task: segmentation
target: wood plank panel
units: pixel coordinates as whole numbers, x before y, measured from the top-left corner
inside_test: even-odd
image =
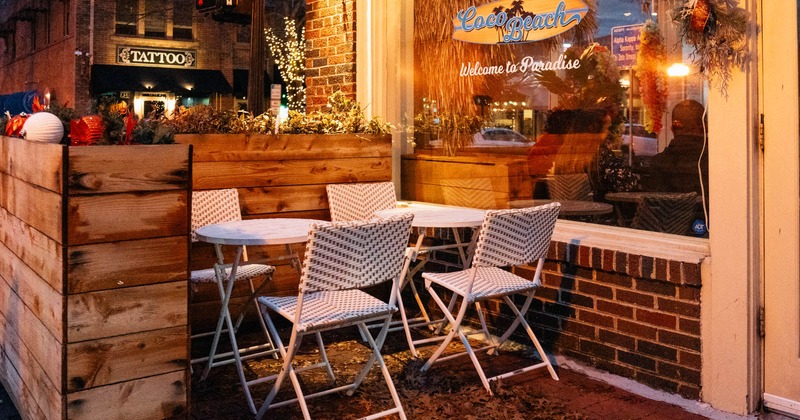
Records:
[[[350,157],[391,157],[391,135],[340,134],[336,135],[327,134],[321,135],[307,135],[176,135],[176,143],[190,144],[194,146],[194,162],[225,161],[263,161],[293,159],[318,159]]]
[[[19,258],[36,273],[51,285],[56,290],[63,291],[63,250],[62,246],[39,231],[31,227],[5,210],[0,207],[0,242],[4,244]]]
[[[71,195],[122,192],[186,189],[189,185],[190,145],[137,145],[124,147],[124,159],[120,158],[121,149],[117,146],[69,147],[68,187]]]
[[[60,290],[55,290],[43,279],[34,272],[4,245],[0,242],[0,271],[4,279],[9,279],[8,283],[0,282],[0,287],[9,287],[12,291],[43,325],[49,330],[52,335],[60,340],[63,334],[63,325],[62,321],[63,309],[63,296]]]
[[[3,191],[0,195],[0,206],[21,220],[59,243],[63,243],[62,236],[62,197],[56,193],[2,173],[0,173],[0,187]]]
[[[325,184],[305,185],[239,189],[239,198],[243,214],[280,213],[284,212],[320,210],[329,208]]]
[[[404,182],[419,183],[435,183],[439,180],[467,180],[486,179],[491,183],[496,192],[509,193],[508,171],[506,166],[499,164],[489,164],[478,162],[465,162],[431,161],[419,159],[409,159],[402,162]]]
[[[7,377],[15,386],[5,388],[10,394],[24,387],[24,391],[17,396],[18,408],[23,411],[45,412],[50,414],[45,417],[29,417],[33,418],[60,418],[62,409],[61,383],[55,384],[51,381],[26,345],[20,341],[17,333],[6,329],[7,323],[5,317],[0,313],[0,334],[5,338],[0,344],[0,357],[4,358],[0,363],[1,369],[4,373],[0,378]],[[21,406],[27,407],[24,411]],[[29,401],[23,401],[19,399],[26,399]]]
[[[187,316],[188,286],[187,282],[168,283],[94,292],[68,296],[67,302],[67,340],[71,343],[145,331],[167,328],[187,324]]]
[[[244,219],[251,219],[275,217],[296,218],[300,218],[313,219],[325,221],[330,221],[330,211],[327,209],[322,209],[318,210],[314,210],[290,212],[273,213],[251,214],[242,215]]]
[[[379,158],[353,158],[305,160],[254,161],[248,162],[196,162],[193,166],[193,189],[210,189],[236,187],[256,187],[353,182],[366,182],[387,180],[391,179],[391,157]]]
[[[188,277],[187,262],[188,258],[187,239],[184,235],[170,237],[85,245],[70,247],[67,257],[68,289],[69,294],[176,281],[186,281]]]
[[[35,362],[39,364],[52,383],[61,384],[61,369],[63,361],[64,349],[61,341],[62,337],[55,337],[31,309],[26,306],[22,300],[12,289],[9,285],[10,283],[3,273],[0,273],[0,312],[4,317],[4,324],[1,328],[4,333],[3,338],[4,345],[9,345],[19,349],[23,343],[31,353]]]
[[[181,371],[151,377],[67,394],[67,415],[69,419],[94,420],[159,419],[178,417],[188,417],[188,386],[185,372]]]
[[[157,237],[187,235],[189,230],[187,191],[183,190],[143,193],[124,193],[69,197],[68,245],[73,245],[130,240]]]
[[[65,146],[61,145],[30,141],[0,136],[0,171],[32,184],[60,194],[63,187],[63,159]],[[36,165],[31,164],[31,157],[35,157]]]
[[[71,392],[177,371],[185,370],[188,365],[188,351],[187,347],[188,329],[185,325],[177,327],[71,344],[67,345],[67,391]]]
[[[23,419],[59,419],[63,417],[61,411],[49,410],[45,411],[37,404],[34,392],[30,390],[27,384],[22,378],[18,371],[16,366],[9,361],[7,356],[4,352],[0,351],[0,369],[3,373],[0,377],[0,381],[7,392],[13,401],[18,412]]]

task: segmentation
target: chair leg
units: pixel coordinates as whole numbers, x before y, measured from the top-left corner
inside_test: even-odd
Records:
[[[477,357],[469,343],[468,338],[463,332],[459,324],[458,330],[458,334],[465,348],[465,350],[472,362],[475,368],[484,387],[490,395],[493,395],[487,378]]]
[[[293,329],[288,348],[288,353],[282,344],[280,338],[276,334],[276,340],[279,344],[279,348],[284,361],[281,369],[270,392],[256,414],[256,419],[259,420],[263,418],[277,394],[283,382],[288,374],[296,394],[298,403],[305,419],[309,420],[310,416],[298,378],[292,364],[294,356],[296,355],[302,341],[302,337]],[[277,332],[272,322],[268,319],[270,331]]]
[[[335,376],[332,370],[324,345],[320,332],[316,332],[315,334],[320,352],[320,356],[324,364],[331,382],[335,382]]]
[[[555,380],[559,380],[558,376],[555,371],[549,359],[545,353],[540,343],[522,314],[513,303],[509,297],[505,295],[504,299],[520,321],[539,354],[542,361],[547,368],[551,376]],[[524,306],[526,309],[533,296],[534,295],[530,294]]]
[[[457,316],[457,318],[453,318],[453,315],[435,291],[431,285],[427,285],[428,290],[434,300],[444,313],[444,315],[448,320],[451,326],[451,329],[441,344],[421,369],[423,372],[428,370],[432,365],[438,359],[460,329],[461,322],[466,312],[468,306],[468,302],[466,298],[463,298],[461,307]],[[456,296],[454,293],[454,299],[451,299],[450,306],[452,306]]]
[[[475,302],[476,310],[482,327],[482,331],[484,335],[486,341],[491,345],[496,347],[497,346],[492,337],[488,329],[480,302]]]

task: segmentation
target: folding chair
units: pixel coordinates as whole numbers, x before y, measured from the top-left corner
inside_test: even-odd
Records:
[[[245,381],[241,365],[242,361],[269,354],[278,355],[264,322],[259,313],[258,319],[265,338],[264,344],[238,349],[235,336],[252,302],[258,310],[256,299],[257,294],[271,279],[275,269],[272,265],[241,263],[235,273],[234,282],[247,281],[250,289],[250,296],[241,310],[235,323],[232,323],[229,308],[222,306],[215,331],[193,334],[192,339],[214,335],[208,357],[191,359],[191,364],[207,362],[200,379],[205,379],[213,367],[236,363],[243,386]],[[237,189],[223,189],[221,190],[196,191],[192,192],[192,210],[191,221],[192,241],[197,242],[195,231],[201,227],[212,224],[242,220]],[[190,275],[193,290],[201,283],[216,283],[221,301],[224,302],[226,296],[224,282],[228,281],[231,273],[231,264],[223,264],[223,255],[221,249],[218,245],[215,250],[218,261],[213,268],[193,270]],[[226,332],[230,334],[232,350],[224,353],[217,353],[220,336]],[[244,391],[249,404],[256,410],[249,391],[245,385]],[[255,287],[254,279],[263,278],[259,288]],[[242,249],[242,262],[247,260],[246,249]]]
[[[333,222],[346,221],[368,220],[374,217],[377,211],[395,208],[397,201],[394,184],[391,182],[328,184],[326,188],[331,216]],[[414,326],[430,325],[431,321],[412,278],[424,265],[424,261],[419,261],[407,274],[400,286],[401,293],[407,284],[411,287],[413,295],[420,309],[420,318],[410,319]],[[412,256],[412,259],[416,260],[428,252],[423,250]],[[403,328],[395,322],[389,332],[397,331]]]
[[[588,174],[584,173],[578,173],[574,174],[560,174],[552,175],[548,183],[550,198],[556,200],[571,200],[584,201],[591,200],[592,189]]]
[[[364,379],[375,362],[379,365],[394,402],[394,407],[366,418],[374,418],[395,414],[405,419],[402,405],[380,351],[387,334],[392,316],[397,310],[395,304],[399,290],[399,284],[408,268],[410,258],[406,250],[413,216],[408,213],[399,216],[382,220],[312,224],[309,234],[298,295],[289,297],[263,296],[258,299],[269,329],[276,341],[284,361],[280,373],[250,382],[252,384],[275,380],[273,387],[256,415],[259,420],[269,409],[295,403],[299,404],[305,419],[311,418],[305,400],[345,390],[351,396]],[[353,383],[306,395],[301,388],[298,373],[309,368],[296,369],[292,362],[305,335],[356,325],[372,349],[371,357]],[[292,329],[288,347],[284,347],[272,320],[269,310],[292,322]],[[388,304],[358,289],[393,280],[392,289]],[[296,398],[278,402],[273,402],[287,375],[294,387]],[[382,325],[376,339],[369,333],[366,323],[380,321]],[[314,367],[324,366],[332,376],[329,363],[325,360]]]
[[[520,209],[487,211],[479,236],[471,268],[457,272],[443,273],[422,273],[427,289],[450,323],[450,330],[439,347],[421,369],[426,372],[435,362],[447,360],[467,354],[475,367],[486,390],[492,395],[489,382],[519,374],[543,367],[547,368],[552,378],[558,380],[558,376],[525,318],[535,292],[541,283],[540,276],[560,207],[559,202],[542,206]],[[474,351],[487,351],[492,355],[507,340],[521,323],[538,352],[542,362],[510,372],[487,378]],[[501,297],[517,317],[496,343],[489,332],[481,306],[482,302]],[[475,305],[487,345],[473,350],[462,325],[467,309],[471,304]],[[523,278],[501,268],[534,262],[538,261],[533,280]],[[457,334],[465,348],[465,352],[441,357],[442,353]],[[435,291],[433,284],[453,292],[451,303],[445,304]],[[526,299],[521,307],[517,307],[510,297],[516,294],[525,295]],[[458,297],[461,303],[457,313],[452,312]]]

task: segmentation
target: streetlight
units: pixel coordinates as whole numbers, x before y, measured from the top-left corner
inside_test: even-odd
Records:
[[[690,73],[690,68],[686,64],[682,63],[674,63],[667,69],[667,73],[669,77],[680,77],[682,84],[682,99],[685,99],[687,95],[686,92],[686,78]]]

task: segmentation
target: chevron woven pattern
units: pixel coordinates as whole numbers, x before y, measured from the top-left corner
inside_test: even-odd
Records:
[[[638,198],[636,212],[631,227],[644,230],[683,235],[687,234],[690,230],[694,213],[694,208],[697,201],[697,192],[665,195],[661,194],[645,195]]]
[[[546,256],[560,207],[560,203],[553,203],[536,207],[519,209],[487,211],[483,224],[480,231],[472,264],[476,267],[499,267],[512,266],[531,262]]]
[[[192,191],[192,206],[191,223],[192,241],[197,242],[195,230],[206,225],[225,222],[241,220],[241,211],[239,206],[238,193],[236,189],[218,189],[220,190]]]
[[[578,173],[576,174],[563,174],[553,175],[548,184],[550,197],[555,200],[588,200],[592,191],[587,173]]]
[[[492,267],[477,267],[474,282],[470,293],[469,284],[471,275],[469,270],[462,270],[457,272],[443,273],[424,273],[425,277],[435,283],[445,286],[457,294],[465,297],[470,302],[479,301],[519,293],[524,293],[534,290],[539,286],[536,282],[523,278],[500,268]]]
[[[366,220],[372,218],[376,211],[394,208],[396,204],[396,197],[394,184],[390,182],[372,183],[328,184],[326,188],[332,222],[345,221]]]

